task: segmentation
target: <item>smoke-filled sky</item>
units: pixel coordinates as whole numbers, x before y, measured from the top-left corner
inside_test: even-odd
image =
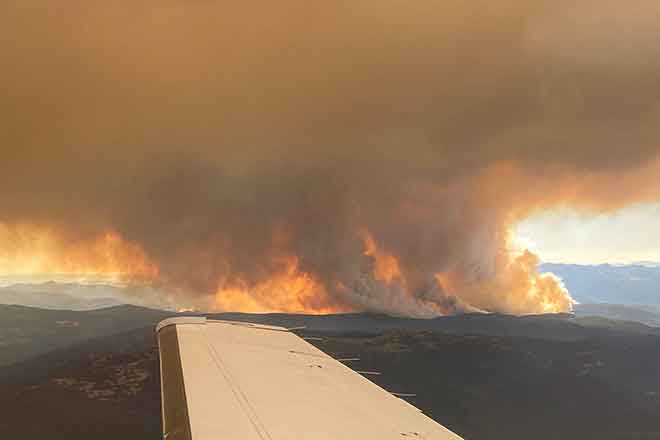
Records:
[[[510,234],[518,221],[563,204],[596,214],[660,199],[660,4],[656,1],[424,0],[409,2],[394,0],[316,3],[299,0],[276,2],[73,0],[57,4],[43,0],[10,0],[0,4],[0,86],[0,272],[119,271],[129,282],[150,283],[185,304],[217,309],[307,311],[370,310],[420,316],[475,310],[533,313],[570,309],[571,298],[555,277],[536,273],[537,256],[516,246]]]

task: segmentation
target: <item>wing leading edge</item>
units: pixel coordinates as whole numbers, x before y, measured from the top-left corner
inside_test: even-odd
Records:
[[[286,329],[279,327],[227,321],[214,321],[195,317],[167,319],[158,325],[157,332],[160,355],[163,427],[164,439],[171,440],[354,440],[418,439],[423,440],[461,440],[458,436],[426,416],[416,408],[379,387]]]

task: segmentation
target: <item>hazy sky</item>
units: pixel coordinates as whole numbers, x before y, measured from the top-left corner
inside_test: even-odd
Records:
[[[641,261],[660,261],[660,204],[636,204],[615,212],[597,215],[577,211],[566,207],[550,210],[534,216],[519,224],[517,231],[518,238],[521,244],[530,246],[544,261],[553,262],[586,263],[627,263]]]

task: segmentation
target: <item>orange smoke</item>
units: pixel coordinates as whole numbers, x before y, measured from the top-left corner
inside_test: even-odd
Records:
[[[159,275],[158,267],[150,261],[139,245],[125,240],[115,232],[109,231],[87,240],[71,240],[51,228],[28,225],[11,226],[0,224],[0,275],[57,274],[86,275],[113,275],[119,280],[128,279],[155,280]]]
[[[440,315],[455,313],[457,309],[467,311],[493,311],[517,314],[533,314],[566,312],[572,309],[573,301],[569,293],[558,278],[552,274],[539,274],[537,268],[540,262],[539,258],[527,249],[515,250],[507,246],[498,254],[489,271],[484,274],[479,272],[480,268],[476,268],[472,271],[465,267],[456,266],[435,274],[436,287],[442,296],[452,299],[448,302],[438,300],[437,293],[431,289],[431,294],[417,295],[410,291],[409,285],[396,257],[384,251],[379,247],[371,233],[365,229],[361,234],[365,248],[365,255],[374,258],[373,273],[374,278],[389,287],[399,286],[408,297],[433,314]],[[509,235],[507,241],[514,240]]]
[[[568,292],[558,278],[550,273],[541,274],[536,270],[540,259],[527,249],[520,256],[502,256],[502,260],[497,262],[496,275],[485,279],[466,279],[455,272],[450,271],[436,274],[436,280],[447,294],[460,296],[461,300],[478,309],[505,313],[520,314],[537,314],[566,312],[572,309],[573,301]]]

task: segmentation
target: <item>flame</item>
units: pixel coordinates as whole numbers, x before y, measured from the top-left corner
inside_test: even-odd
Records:
[[[214,308],[221,311],[234,310],[259,313],[270,312],[302,313],[311,314],[328,314],[349,311],[349,308],[333,303],[323,285],[317,281],[313,275],[300,270],[298,257],[293,256],[286,256],[277,258],[283,269],[265,280],[252,285],[240,277],[229,282],[225,281],[221,282],[215,295]]]
[[[572,309],[572,300],[560,280],[551,274],[538,274],[537,269],[539,259],[532,252],[511,246],[505,246],[488,273],[471,272],[464,267],[451,267],[435,274],[435,284],[422,293],[414,292],[399,259],[380,245],[372,232],[363,227],[359,232],[364,256],[369,260],[360,279],[320,279],[317,274],[304,269],[301,258],[288,251],[294,234],[286,228],[279,228],[274,231],[269,252],[271,264],[257,277],[228,270],[212,293],[210,309],[218,311],[273,312],[323,314],[369,309],[396,310],[411,316],[434,316],[454,313],[458,310],[486,310],[520,314],[561,312]],[[0,223],[0,276],[38,274],[111,275],[120,281],[164,282],[163,286],[172,288],[175,294],[182,286],[168,282],[167,274],[163,274],[139,244],[127,240],[114,231],[107,231],[88,239],[68,240],[66,236],[51,228],[29,225],[10,226]],[[515,241],[515,237],[509,233],[508,241]]]
[[[158,268],[148,257],[138,244],[126,240],[113,231],[107,231],[88,240],[69,241],[62,235],[50,228],[30,225],[11,226],[0,223],[0,276],[43,274],[97,275],[112,275],[118,278],[154,279],[159,276]]]
[[[397,258],[381,249],[377,244],[371,232],[366,229],[363,229],[360,234],[365,248],[364,255],[374,258],[375,262],[374,273],[375,278],[387,284],[390,284],[396,281],[405,283],[405,280],[402,274]]]

